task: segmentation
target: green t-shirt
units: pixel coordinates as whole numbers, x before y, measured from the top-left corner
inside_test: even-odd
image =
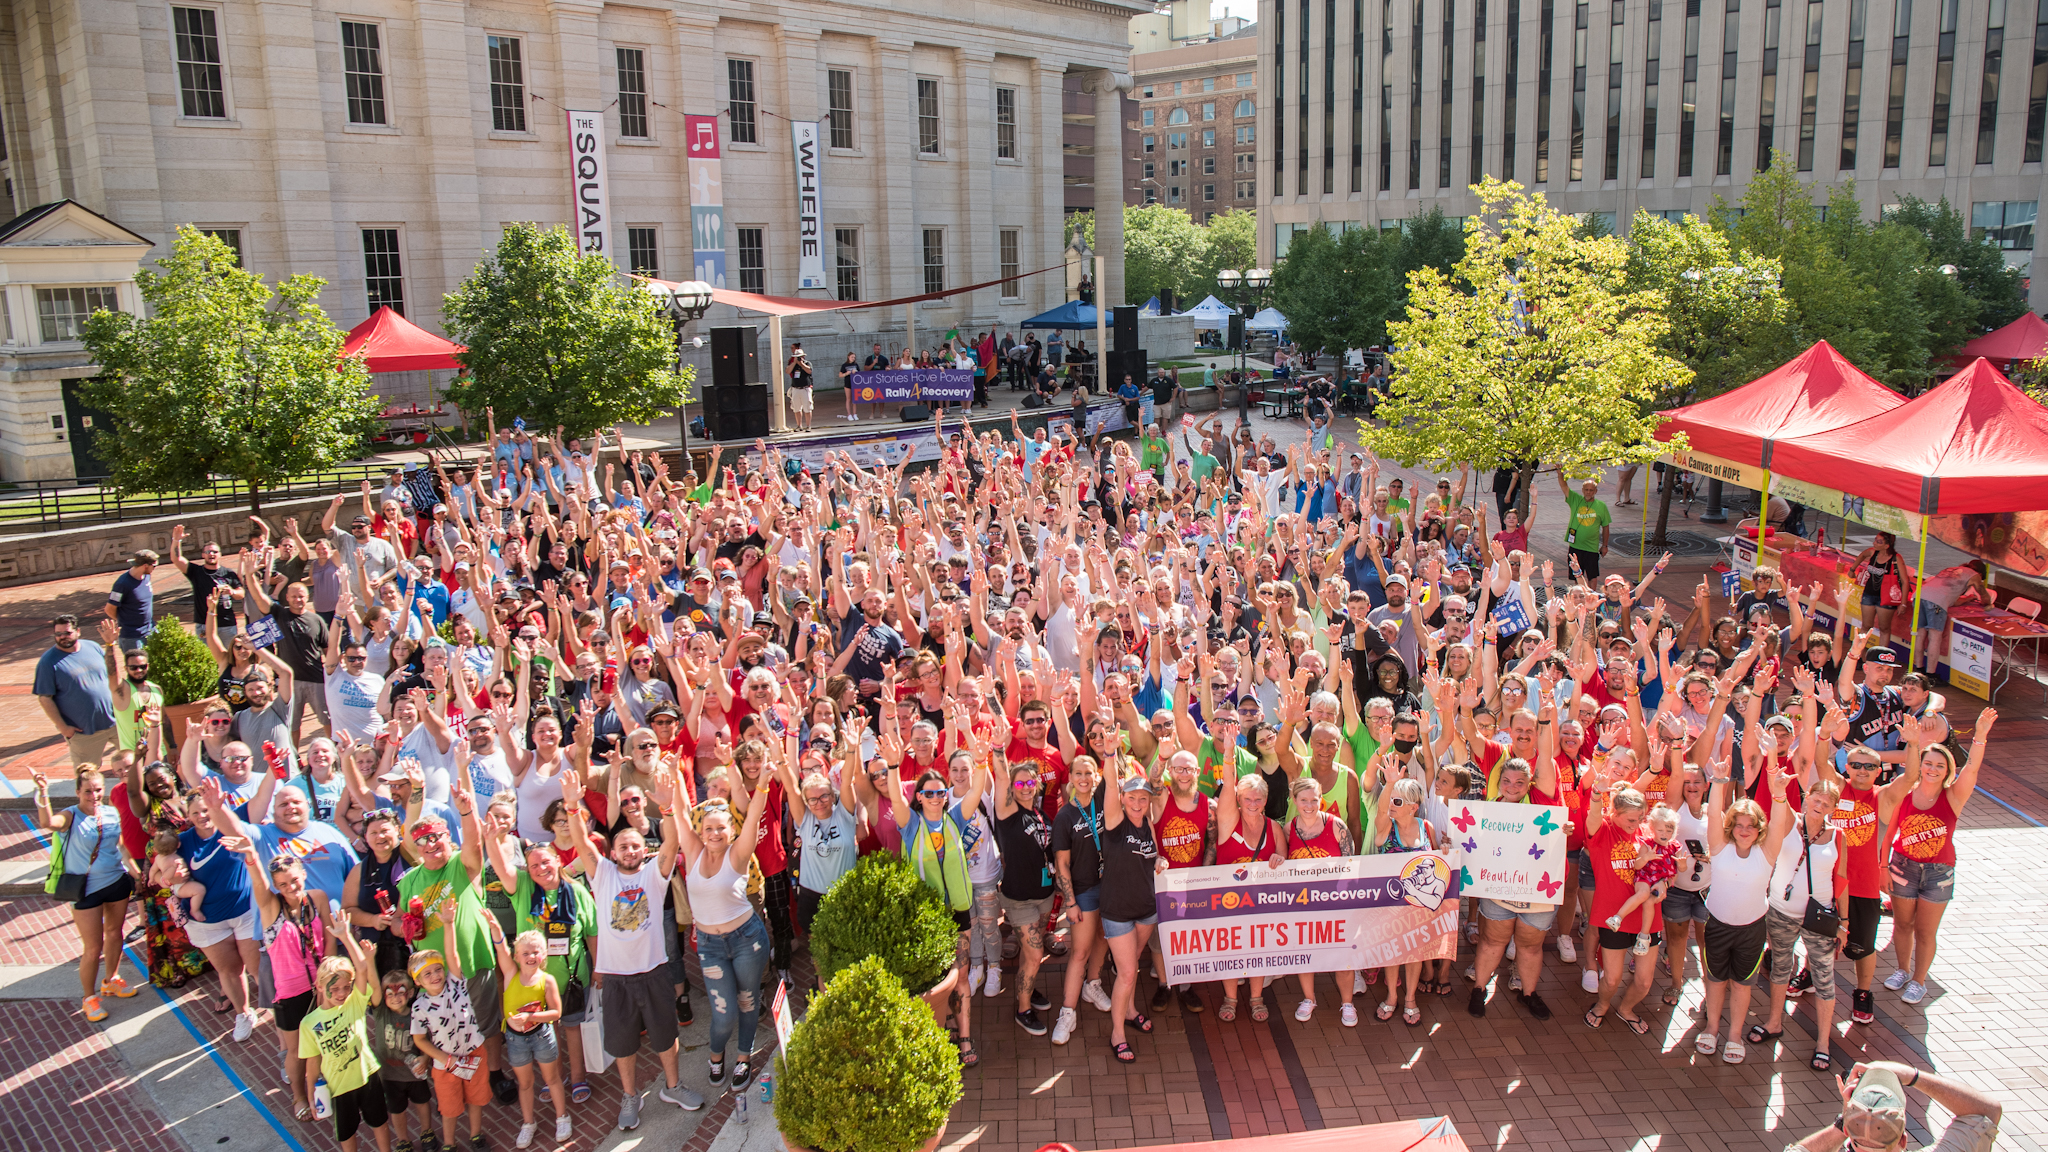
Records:
[[[496,969],[496,956],[482,918],[485,914],[478,885],[473,883],[459,855],[455,853],[442,868],[430,870],[423,865],[407,870],[399,880],[399,902],[402,911],[416,895],[426,904],[426,940],[439,944],[443,926],[432,910],[452,893],[457,897],[456,947],[465,979]]]
[[[1571,547],[1581,551],[1596,551],[1601,547],[1601,529],[1611,523],[1610,511],[1606,503],[1596,498],[1590,500],[1580,495],[1568,493],[1564,497],[1569,511]]]
[[[1388,506],[1390,514],[1397,514],[1406,512],[1413,506],[1407,498],[1393,497],[1389,499]]]
[[[1141,466],[1158,473],[1163,473],[1168,453],[1167,442],[1161,437],[1142,437],[1141,442]]]
[[[130,708],[115,710],[116,731],[121,749],[134,749],[140,747],[142,731],[142,713],[152,705],[161,706],[165,700],[161,689],[154,681],[147,681],[139,690],[130,684]]]
[[[535,912],[535,896],[542,891],[522,867],[512,898],[517,934],[532,930],[540,932],[548,945],[547,971],[556,979],[558,987],[566,988],[572,971],[586,984],[589,979],[588,953],[598,929],[593,897],[583,885],[564,878],[553,893],[545,893],[546,901],[537,916]]]
[[[1377,740],[1370,734],[1369,725],[1362,720],[1358,725],[1345,731],[1344,735],[1352,750],[1354,769],[1360,772],[1365,771],[1380,746]]]
[[[338,1008],[312,1010],[302,1020],[298,1033],[300,1058],[320,1057],[320,1073],[333,1097],[338,1097],[362,1087],[378,1066],[363,1023],[370,999],[366,989],[356,988]]]
[[[1197,751],[1198,763],[1197,788],[1212,799],[1218,795],[1220,785],[1218,769],[1221,759],[1213,738],[1205,738]],[[1236,748],[1236,771],[1233,780],[1258,771],[1258,758],[1254,753],[1240,746]]]
[[[1190,458],[1192,479],[1199,485],[1207,480],[1217,469],[1219,465],[1217,458],[1210,454],[1198,452]]]

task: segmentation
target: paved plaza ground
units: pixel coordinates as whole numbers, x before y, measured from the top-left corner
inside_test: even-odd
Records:
[[[1167,1008],[1128,1068],[1110,1058],[1106,1015],[1082,1008],[1083,1028],[1064,1049],[1025,1034],[1009,1019],[1009,997],[977,1002],[974,1032],[983,1055],[946,1130],[945,1148],[1029,1152],[1055,1140],[1085,1149],[1244,1137],[1448,1114],[1470,1147],[1557,1152],[1607,1149],[1770,1152],[1832,1120],[1838,1105],[1833,1079],[1807,1070],[1813,1032],[1810,998],[1796,1002],[1782,1045],[1756,1045],[1740,1067],[1693,1053],[1700,988],[1695,960],[1682,1004],[1667,1008],[1654,995],[1638,1009],[1653,1029],[1639,1038],[1613,1018],[1595,1032],[1579,1019],[1593,998],[1579,990],[1577,969],[1549,953],[1539,989],[1557,1016],[1538,1024],[1499,990],[1485,1019],[1467,1016],[1465,981],[1448,997],[1424,996],[1421,1024],[1377,1023],[1363,997],[1359,1028],[1342,1028],[1329,998],[1307,1026],[1293,1021],[1295,981],[1269,991],[1271,1021],[1219,1023],[1213,986],[1200,1015]],[[238,1046],[227,1035],[232,1020],[209,1010],[211,976],[169,997],[147,988],[95,1027],[77,1011],[76,940],[66,912],[36,897],[0,901],[0,1148],[60,1152],[333,1148],[327,1131],[292,1121],[270,1033]],[[2005,692],[1981,787],[1961,820],[1959,877],[1925,1002],[1914,1007],[1879,989],[1875,1025],[1847,1026],[1848,983],[1843,983],[1831,1051],[1838,1071],[1868,1057],[1899,1060],[1961,1079],[2005,1101],[2003,1148],[2048,1152],[2048,961],[2035,952],[2048,929],[2048,725],[2040,685],[2017,678]],[[0,591],[0,797],[25,791],[30,770],[58,768],[63,752],[30,694],[34,661],[48,645],[47,621],[55,612],[97,613],[111,575]],[[618,1079],[595,1076],[596,1096],[574,1111],[578,1136],[564,1148],[772,1150],[772,1120],[756,1099],[747,1125],[736,1122],[730,1095],[694,1115],[652,1102],[637,1134],[613,1133]],[[19,811],[0,811],[0,881],[41,876],[44,846]],[[1681,617],[1711,556],[1696,544],[1657,585]],[[1560,502],[1547,476],[1536,547],[1562,561]],[[491,1147],[510,1149],[517,1110],[489,1109]],[[183,580],[168,576],[158,611],[185,614]],[[1940,1131],[1947,1118],[1915,1101],[1914,1135]],[[1967,727],[1982,703],[1951,692],[1951,713]],[[1640,507],[1616,508],[1616,537],[1639,530]],[[705,1090],[703,1059],[685,1051],[684,1082]],[[1254,419],[1259,430],[1300,439],[1301,423]],[[698,1023],[684,1032],[685,1047],[704,1044],[706,1009],[700,992]],[[1709,528],[1673,515],[1674,532],[1705,535]],[[1040,981],[1055,996],[1062,965],[1054,961]],[[1615,555],[1609,568],[1634,572],[1634,556]]]

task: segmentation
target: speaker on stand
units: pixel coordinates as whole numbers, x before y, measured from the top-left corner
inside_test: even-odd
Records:
[[[1129,305],[1119,305],[1112,309],[1112,330],[1113,348],[1118,351],[1134,349],[1138,346],[1138,307]]]
[[[706,428],[712,439],[724,441],[754,439],[768,433],[768,389],[760,380],[756,328],[752,326],[725,326],[711,329],[712,365],[711,386],[704,395]]]

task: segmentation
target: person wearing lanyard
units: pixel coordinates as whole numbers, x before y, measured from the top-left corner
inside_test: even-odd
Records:
[[[1108,951],[1107,938],[1101,935],[1100,889],[1103,804],[1100,772],[1093,756],[1080,755],[1071,766],[1067,800],[1054,819],[1052,843],[1061,902],[1069,909],[1072,932],[1070,959],[1065,974],[1062,1007],[1052,1030],[1052,1043],[1067,1044],[1078,1024],[1077,1005],[1082,998],[1099,1011],[1110,1012],[1112,1002],[1101,984],[1101,971]]]
[[[588,1100],[592,1090],[587,1082],[580,1026],[586,1020],[591,957],[599,929],[593,897],[583,885],[565,881],[561,857],[551,842],[523,842],[524,868],[515,868],[506,850],[505,838],[487,833],[482,842],[494,875],[513,878],[511,898],[516,938],[534,930],[540,933],[545,944],[546,970],[554,978],[561,995],[560,1036],[569,1060],[569,1099],[578,1104]]]
[[[956,982],[966,977],[973,894],[964,835],[969,823],[966,813],[978,811],[992,776],[990,768],[978,767],[965,795],[955,804],[946,776],[934,768],[921,773],[912,791],[915,803],[894,807],[894,815],[901,833],[905,852],[919,878],[941,895],[960,930],[957,941],[955,962]],[[963,1066],[973,1067],[980,1062],[970,1037],[971,1001],[964,998],[956,1015]],[[1009,775],[1005,757],[995,756],[995,769]]]

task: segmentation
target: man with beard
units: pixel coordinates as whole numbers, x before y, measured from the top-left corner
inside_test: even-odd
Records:
[[[116,721],[117,747],[123,749],[140,749],[145,736],[148,710],[162,707],[164,699],[161,688],[149,679],[150,659],[146,650],[120,651],[118,644],[118,626],[112,619],[102,618],[99,624],[101,644],[105,654],[107,676],[112,686],[110,696]],[[117,654],[121,661],[123,674],[116,667]]]
[[[97,764],[117,738],[117,725],[107,674],[106,656],[98,643],[84,639],[76,616],[66,613],[53,619],[53,646],[39,658],[32,691],[59,735],[67,741],[67,757],[73,763]]]
[[[221,566],[222,550],[218,543],[201,543],[199,551],[199,562],[196,566],[182,555],[182,542],[188,532],[182,524],[172,528],[169,560],[187,579],[191,586],[193,605],[193,622],[203,631],[205,619],[203,614],[210,605],[214,608],[220,636],[224,642],[233,635],[236,627],[234,600],[220,602],[217,590],[226,590],[237,596],[242,595],[243,581],[233,569]]]
[[[1407,578],[1398,572],[1390,572],[1385,579],[1386,604],[1372,610],[1367,617],[1370,624],[1376,628],[1387,622],[1398,622],[1399,632],[1388,641],[1411,672],[1419,667],[1419,608],[1410,601]]]
[[[904,641],[898,632],[883,621],[885,595],[879,586],[871,585],[862,593],[859,603],[859,615],[848,619],[842,629],[842,650],[829,671],[831,675],[845,674],[854,679],[871,721],[879,726],[879,715],[874,703],[888,669],[884,665],[893,665],[904,649]]]
[[[266,759],[260,770],[274,772],[264,745],[270,745],[287,776],[297,773],[296,742],[291,726],[294,679],[289,672],[282,673],[274,683],[272,670],[265,668],[253,669],[243,688],[248,707],[234,717],[233,737],[253,749],[265,752]]]

